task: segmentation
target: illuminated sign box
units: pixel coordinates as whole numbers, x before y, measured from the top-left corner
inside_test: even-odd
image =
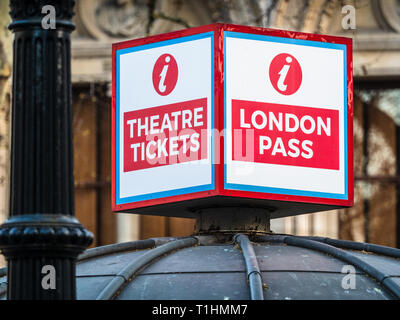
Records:
[[[198,209],[211,207],[242,206],[267,208],[273,218],[345,207],[353,205],[353,136],[352,41],[348,38],[318,35],[223,24],[215,24],[113,44],[112,151],[112,201],[113,211],[187,217],[195,217]]]

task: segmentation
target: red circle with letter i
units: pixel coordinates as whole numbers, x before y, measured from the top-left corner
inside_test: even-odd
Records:
[[[301,85],[302,81],[302,71],[301,67],[299,63],[295,57],[289,54],[285,53],[281,53],[274,58],[271,63],[269,69],[269,76],[271,83],[275,89],[280,93],[284,95],[291,95],[297,92]]]
[[[175,87],[177,82],[178,76],[178,67],[175,58],[170,54],[162,54],[157,60],[153,68],[153,72],[152,76],[154,88],[159,95],[165,96],[171,93]]]

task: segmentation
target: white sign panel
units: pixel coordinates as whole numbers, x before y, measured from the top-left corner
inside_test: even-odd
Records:
[[[202,131],[212,132],[214,113],[214,88],[213,33],[209,32],[170,40],[138,45],[116,50],[116,161],[115,181],[116,185],[115,204],[117,205],[214,189],[213,165],[211,160],[213,140],[211,135],[201,135]]]
[[[224,32],[225,72],[225,127],[228,134],[225,147],[226,157],[225,189],[265,193],[340,199],[348,199],[347,99],[346,45],[234,32]]]

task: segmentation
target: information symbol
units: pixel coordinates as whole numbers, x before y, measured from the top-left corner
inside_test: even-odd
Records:
[[[162,54],[157,60],[153,68],[153,72],[152,76],[154,88],[159,95],[165,96],[171,93],[174,89],[176,85],[178,78],[178,68],[177,63],[175,59],[172,55],[168,54]]]
[[[302,70],[300,65],[296,58],[291,55],[286,53],[283,53],[276,56],[272,61],[269,68],[269,76],[271,83],[276,90],[280,93],[284,95],[291,95],[297,92],[301,85],[302,81]]]

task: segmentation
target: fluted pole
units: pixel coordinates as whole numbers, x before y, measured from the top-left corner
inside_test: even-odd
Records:
[[[74,217],[73,162],[72,143],[70,55],[70,34],[74,27],[72,21],[74,1],[68,0],[10,0],[12,22],[9,27],[14,33],[12,120],[11,174],[10,181],[10,216],[0,228],[0,248],[8,262],[8,299],[76,299],[75,272],[75,262],[78,255],[92,242],[93,236]],[[41,11],[44,6],[55,9],[55,25],[51,26],[51,16],[47,16],[52,11]],[[48,19],[43,26],[43,18]]]

